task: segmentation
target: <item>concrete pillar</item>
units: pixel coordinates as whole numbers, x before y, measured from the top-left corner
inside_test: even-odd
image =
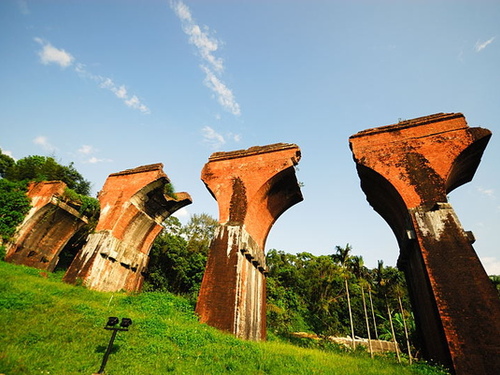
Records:
[[[152,164],[111,174],[106,181],[103,188],[98,195],[101,208],[99,220],[94,233],[90,234],[86,244],[79,252],[64,276],[64,281],[71,283],[81,282],[91,289],[103,291],[117,291],[121,290],[134,291],[140,290],[143,282],[143,274],[146,270],[149,259],[149,252],[155,239],[162,229],[161,223],[174,212],[192,202],[188,193],[176,193],[176,199],[164,194],[165,185],[170,182],[167,176],[162,170],[163,164]]]
[[[303,199],[296,177],[294,167],[300,159],[300,148],[293,144],[274,144],[240,151],[214,153],[204,167],[201,177],[206,186],[217,201],[219,208],[219,226],[210,247],[210,251],[196,309],[201,321],[215,327],[232,333],[238,337],[253,340],[263,340],[266,336],[266,269],[264,249],[266,239],[273,224],[283,212]]]
[[[491,134],[486,128],[469,128],[464,117],[461,113],[441,114],[401,122],[393,125],[362,131],[350,137],[350,145],[361,182],[361,186],[373,208],[387,221],[397,238],[400,249],[398,265],[405,273],[416,319],[417,327],[423,342],[423,353],[427,359],[438,361],[459,375],[500,374],[500,299],[472,247],[473,237],[471,233],[464,231],[446,196],[449,192],[472,179]]]
[[[61,181],[30,182],[27,194],[31,201],[31,208],[23,222],[19,227],[13,240],[7,247],[6,262],[25,265],[48,271],[53,271],[59,260],[59,254],[69,240],[88,220],[83,216],[75,208],[69,205],[64,198],[64,193],[67,185]]]

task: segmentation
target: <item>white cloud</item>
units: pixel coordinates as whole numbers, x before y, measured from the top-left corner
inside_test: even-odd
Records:
[[[485,189],[481,187],[478,187],[477,190],[480,194],[487,196],[487,197],[495,199],[495,193],[494,189]]]
[[[206,75],[204,82],[206,86],[212,90],[216,95],[219,103],[224,109],[236,116],[241,114],[240,107],[235,98],[232,92],[220,79],[216,74],[221,74],[224,70],[224,64],[223,59],[214,55],[222,43],[217,39],[211,36],[211,31],[207,26],[201,27],[195,22],[188,7],[181,1],[172,1],[170,5],[181,22],[183,31],[189,38],[189,43],[195,46],[204,63],[200,66]]]
[[[93,156],[84,162],[86,163],[95,164],[103,162],[112,162],[112,160],[110,159],[101,159],[94,156]]]
[[[16,157],[15,159],[11,151],[3,149],[4,148],[0,147],[1,153],[10,157],[16,161],[17,161]]]
[[[117,85],[109,78],[96,75],[88,71],[85,65],[76,61],[74,65],[74,70],[80,77],[93,80],[102,88],[106,89],[112,92],[116,97],[124,102],[124,104],[133,109],[136,109],[145,114],[150,114],[151,112],[149,108],[135,95],[129,95],[125,85]],[[42,63],[46,65],[52,63],[59,65],[64,68],[72,65],[74,61],[74,57],[64,50],[55,48],[49,43],[40,38],[35,38],[36,42],[40,43],[43,47],[39,54]]]
[[[234,96],[232,92],[209,68],[205,66],[200,66],[206,75],[204,82],[205,85],[209,88],[216,94],[219,103],[223,107],[228,111],[234,115],[240,115],[241,113],[240,106],[236,101]]]
[[[33,143],[42,147],[45,151],[52,152],[56,150],[56,148],[49,142],[47,137],[43,136],[37,136],[37,137],[33,139]]]
[[[89,145],[82,145],[80,149],[78,149],[78,152],[82,154],[86,155],[90,154],[94,152],[94,150],[93,146]]]
[[[150,114],[151,112],[149,108],[141,102],[139,98],[135,95],[129,96],[128,92],[125,86],[123,85],[118,86],[109,78],[94,75],[85,71],[83,67],[79,67],[79,73],[82,74],[82,73],[87,77],[99,83],[99,87],[106,89],[114,93],[116,97],[122,100],[124,104],[133,109],[137,109],[141,112],[146,114]]]
[[[189,214],[188,210],[184,207],[174,212],[172,215],[178,218],[185,218],[189,216]]]
[[[171,6],[182,23],[183,30],[189,37],[189,43],[190,43],[196,46],[201,57],[207,62],[218,72],[222,72],[224,68],[222,59],[214,56],[213,53],[218,50],[220,41],[210,36],[210,29],[206,26],[202,28],[198,25],[195,22],[188,7],[181,1],[176,2],[172,2]]]
[[[89,145],[82,145],[77,151],[81,156],[85,158],[86,159],[81,161],[84,163],[88,163],[93,164],[105,162],[112,162],[112,160],[111,159],[101,158],[97,158],[97,157],[92,154],[94,154],[98,152],[93,146]]]
[[[216,149],[220,148],[223,144],[227,143],[226,142],[223,136],[215,131],[215,130],[208,126],[205,126],[202,130],[204,141],[205,143],[209,144],[212,149]]]
[[[73,65],[74,58],[71,54],[62,49],[56,48],[49,43],[40,38],[33,39],[38,43],[42,45],[42,49],[38,53],[41,63],[45,65],[54,64],[58,65],[63,68]]]
[[[483,266],[485,269],[487,274],[490,275],[500,275],[500,260],[497,259],[493,257],[482,257],[481,259]]]
[[[496,37],[493,37],[488,40],[484,42],[477,41],[474,48],[476,52],[479,52],[486,48],[487,46],[493,42]]]
[[[209,145],[213,149],[218,149],[229,141],[240,142],[242,137],[238,134],[230,133],[223,135],[217,132],[212,128],[208,126],[204,126],[201,131],[203,135],[203,142]]]

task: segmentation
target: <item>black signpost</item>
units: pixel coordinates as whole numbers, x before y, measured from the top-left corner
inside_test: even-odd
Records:
[[[118,317],[109,317],[104,329],[113,331],[106,351],[103,358],[100,368],[96,374],[103,374],[104,370],[106,364],[110,353],[112,349],[115,338],[118,331],[129,331],[128,327],[132,324],[132,320],[129,318],[122,318],[120,323]]]

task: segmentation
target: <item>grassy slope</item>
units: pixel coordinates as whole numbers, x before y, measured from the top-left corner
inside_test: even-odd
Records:
[[[246,374],[381,374],[444,374],[438,370],[424,365],[401,365],[390,359],[379,358],[372,360],[366,355],[352,355],[314,349],[306,349],[277,341],[261,343],[245,342],[198,323],[191,307],[184,299],[163,293],[146,293],[135,295],[96,292],[62,283],[56,275],[46,274],[38,270],[0,262],[0,374],[91,374],[98,370],[111,333],[103,328],[108,316],[129,317],[134,321],[129,332],[119,332],[115,341],[115,347],[106,366],[106,374],[141,375],[173,373],[178,374],[221,374],[225,373]]]

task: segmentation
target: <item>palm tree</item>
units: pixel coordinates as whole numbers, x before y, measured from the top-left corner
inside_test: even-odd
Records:
[[[350,274],[348,267],[349,267],[350,253],[352,249],[350,245],[346,244],[347,245],[343,248],[340,246],[336,246],[336,254],[332,255],[332,258],[342,267],[343,271],[343,277],[344,279],[347,298],[349,315],[350,323],[351,330],[352,344],[353,349],[355,349],[355,337],[353,319],[350,297],[348,281]]]
[[[373,281],[373,274],[369,272],[367,281],[368,283],[368,291],[370,303],[372,319],[373,321],[373,325],[375,334],[375,338],[378,340],[379,339],[375,314],[373,303],[372,293]]]
[[[364,313],[369,345],[370,356],[373,358],[373,351],[372,347],[370,327],[367,309],[366,305],[365,292],[364,293],[365,287],[368,287],[367,275],[368,275],[367,269],[364,266],[363,258],[360,256],[354,256],[351,258],[351,262],[354,273],[358,280],[359,285],[361,289],[361,293]]]
[[[398,299],[401,316],[406,340],[408,357],[409,357],[409,363],[412,364],[412,360],[411,349],[408,330],[406,321],[405,316],[405,311],[403,308],[402,300],[401,296],[403,295],[403,289],[402,291],[403,286],[401,285],[401,281],[398,277],[398,279],[394,281],[397,283],[393,286],[394,290],[394,292],[396,295]]]
[[[399,363],[401,360],[399,353],[398,345],[396,339],[392,316],[389,304],[388,297],[388,293],[390,285],[391,279],[388,275],[385,274],[382,260],[378,261],[377,275],[377,279],[379,286],[383,292],[385,299],[386,303],[386,307],[389,319],[391,330],[391,332],[394,344],[397,357]]]

